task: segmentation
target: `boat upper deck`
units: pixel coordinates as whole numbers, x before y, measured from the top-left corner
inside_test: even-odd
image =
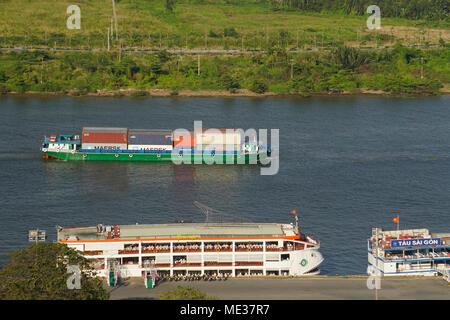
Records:
[[[146,224],[107,226],[98,225],[93,227],[58,228],[58,241],[87,241],[118,240],[171,239],[176,240],[183,239],[187,240],[204,239],[216,239],[263,238],[282,238],[291,239],[298,238],[296,227],[291,224],[263,223],[176,223],[172,224]]]

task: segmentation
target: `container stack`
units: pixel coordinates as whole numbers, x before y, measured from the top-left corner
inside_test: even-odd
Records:
[[[117,150],[126,150],[127,148],[128,128],[110,128],[88,127],[84,127],[82,133],[82,149]]]
[[[239,151],[241,147],[242,142],[242,138],[240,130],[230,129],[216,129],[214,130],[204,130],[195,134],[196,149],[209,150],[220,153],[233,153]]]
[[[183,135],[174,133],[173,140],[173,145],[175,149],[180,150],[191,150],[193,151],[195,147],[195,142],[194,133],[192,132],[191,131],[189,135]]]
[[[140,129],[129,129],[128,136],[128,149],[135,151],[160,151],[165,152],[173,150],[172,141],[172,130]]]

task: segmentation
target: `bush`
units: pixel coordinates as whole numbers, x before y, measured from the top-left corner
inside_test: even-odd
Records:
[[[268,90],[268,86],[263,82],[258,80],[254,80],[250,88],[250,90],[256,93],[261,94],[262,94]]]
[[[10,92],[10,90],[8,86],[6,84],[0,83],[0,95],[4,95]]]
[[[240,85],[237,79],[234,78],[227,74],[225,74],[221,79],[221,84],[226,90],[235,92],[236,90],[240,88]]]
[[[160,300],[214,300],[217,298],[212,296],[207,296],[206,294],[202,292],[197,289],[190,287],[186,287],[178,286],[174,289],[172,289],[164,292],[159,295],[158,298]]]

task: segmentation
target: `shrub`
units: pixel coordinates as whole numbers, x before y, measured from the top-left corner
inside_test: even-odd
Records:
[[[265,83],[259,80],[254,80],[250,88],[250,90],[256,93],[261,94],[262,94],[267,91],[268,87]]]

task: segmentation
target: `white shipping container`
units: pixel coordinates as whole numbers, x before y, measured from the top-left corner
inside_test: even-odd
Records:
[[[241,144],[242,140],[240,131],[233,131],[229,133],[225,132],[220,132],[214,131],[216,132],[201,132],[195,134],[195,138],[196,144],[201,145],[207,145],[211,144],[220,145],[220,144],[225,145]]]
[[[113,143],[82,143],[82,145],[81,149],[93,150],[97,149],[106,150],[127,150],[128,145],[127,144]]]
[[[156,150],[154,151],[162,150],[160,151],[165,150],[169,151],[173,150],[173,146],[171,145],[128,145],[128,149],[131,150]]]

